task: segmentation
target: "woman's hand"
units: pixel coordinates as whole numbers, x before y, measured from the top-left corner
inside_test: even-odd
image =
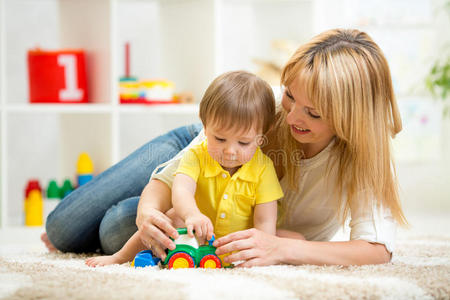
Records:
[[[174,239],[178,238],[178,233],[172,224],[172,220],[159,210],[152,208],[146,209],[145,215],[140,215],[137,222],[142,244],[143,243],[147,248],[152,250],[153,254],[164,260],[166,256],[165,249],[168,248],[171,250],[175,249],[175,244],[169,237]]]
[[[283,239],[253,228],[247,230],[235,232],[216,240],[213,244],[213,246],[217,247],[216,254],[219,255],[239,251],[224,258],[225,262],[230,263],[240,261],[245,261],[237,266],[240,267],[246,267],[270,265],[279,264],[281,261],[281,254],[279,250],[281,249]]]
[[[178,233],[172,225],[172,220],[163,213],[169,210],[171,206],[171,190],[166,184],[158,180],[151,180],[146,186],[143,191],[138,205],[136,222],[142,242],[148,249],[152,249],[153,253],[162,259],[164,259],[166,255],[164,250],[167,248],[171,249],[175,249],[175,245],[171,239],[170,241],[169,236],[175,239],[178,237]]]

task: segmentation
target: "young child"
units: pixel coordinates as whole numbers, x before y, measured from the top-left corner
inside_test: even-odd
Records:
[[[229,233],[254,227],[274,235],[276,231],[277,207],[277,200],[283,196],[272,161],[258,148],[263,140],[263,134],[268,131],[275,117],[275,103],[273,93],[269,85],[261,79],[250,73],[242,71],[227,72],[215,79],[208,88],[200,104],[200,118],[203,124],[206,137],[205,141],[189,149],[182,158],[176,172],[172,190],[172,201],[173,209],[168,213],[174,221],[175,227],[187,227],[189,236],[196,236],[203,241],[211,238],[213,234],[217,237],[222,237]],[[118,252],[110,256],[93,257],[86,260],[86,264],[92,267],[131,261],[138,252],[146,248],[141,242],[137,231]]]

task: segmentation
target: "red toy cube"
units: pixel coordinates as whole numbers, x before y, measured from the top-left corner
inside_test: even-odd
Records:
[[[28,51],[29,90],[31,103],[84,103],[88,102],[88,98],[86,72],[85,56],[82,50],[43,51],[41,51],[40,49]]]

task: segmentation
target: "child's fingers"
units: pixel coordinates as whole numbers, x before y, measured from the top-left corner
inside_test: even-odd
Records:
[[[208,222],[207,227],[207,239],[210,240],[212,239],[214,233],[214,229],[211,222]]]
[[[195,233],[197,237],[202,237],[203,234],[202,227],[201,225],[196,225],[195,228],[196,233],[195,231]]]
[[[208,232],[207,224],[205,223],[201,225],[203,226],[202,227],[203,237],[207,238]]]
[[[188,235],[189,237],[193,237],[194,235],[193,231],[194,227],[192,224],[188,224],[187,227]]]

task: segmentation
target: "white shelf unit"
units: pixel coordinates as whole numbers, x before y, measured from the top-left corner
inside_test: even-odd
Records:
[[[256,71],[253,58],[268,59],[272,56],[271,41],[278,39],[304,41],[312,35],[313,0],[85,0],[0,0],[0,175],[1,227],[23,225],[23,193],[27,180],[38,178],[44,189],[51,178],[61,183],[64,178],[75,179],[76,160],[80,152],[88,151],[94,163],[95,172],[99,173],[124,157],[150,139],[179,126],[198,122],[198,104],[142,106],[120,105],[118,101],[118,79],[124,72],[124,42],[131,42],[131,74],[141,79],[152,78],[165,78],[175,82],[177,91],[191,91],[198,103],[203,92],[213,78],[224,71],[238,69]],[[81,48],[86,51],[89,95],[91,103],[83,105],[29,104],[26,59],[26,51],[36,47],[44,49]]]

